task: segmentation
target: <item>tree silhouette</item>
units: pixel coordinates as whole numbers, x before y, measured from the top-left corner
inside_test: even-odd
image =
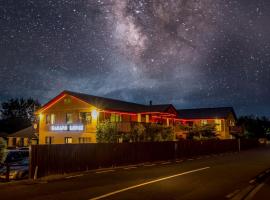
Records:
[[[40,106],[40,104],[37,100],[33,100],[32,98],[25,99],[21,98],[20,99],[16,98],[18,99],[11,99],[1,103],[1,107],[0,111],[1,115],[0,126],[0,131],[11,133],[30,126],[33,122],[35,118],[34,113]]]

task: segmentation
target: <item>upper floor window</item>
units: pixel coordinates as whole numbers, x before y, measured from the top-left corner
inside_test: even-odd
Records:
[[[80,117],[80,122],[86,124],[84,123],[89,124],[90,124],[92,120],[91,112],[80,112],[79,119]]]
[[[72,117],[72,113],[66,113],[66,123],[69,124],[73,123]]]
[[[206,125],[207,124],[207,120],[201,120],[201,125]]]
[[[50,122],[51,124],[55,124],[55,120],[56,120],[55,114],[51,114],[50,118]]]
[[[113,122],[121,122],[122,120],[121,115],[120,114],[112,113],[111,112],[110,121]]]
[[[46,124],[50,124],[50,115],[48,113],[46,116]]]
[[[64,104],[70,104],[71,103],[71,99],[69,98],[65,98],[64,100]]]
[[[221,126],[221,120],[219,119],[215,119],[215,125],[216,131],[221,131],[222,127]]]
[[[46,124],[55,124],[56,117],[55,114],[47,114],[46,117]]]

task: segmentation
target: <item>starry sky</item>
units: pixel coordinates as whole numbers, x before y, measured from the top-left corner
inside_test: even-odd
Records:
[[[0,0],[0,101],[15,97],[33,97],[44,103],[65,89],[80,92],[147,104],[152,99],[153,104],[170,103],[174,104],[176,108],[187,108],[225,106],[234,106],[238,115],[249,115],[270,116],[270,0],[109,0]]]

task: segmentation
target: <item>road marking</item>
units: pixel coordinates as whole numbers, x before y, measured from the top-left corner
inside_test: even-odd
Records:
[[[176,163],[180,163],[184,161],[185,160],[177,160]]]
[[[255,179],[253,179],[249,181],[249,184],[251,184],[255,182]]]
[[[130,167],[123,168],[126,170],[138,168],[134,166]]]
[[[144,166],[148,167],[157,165],[155,164],[144,164]]]
[[[163,178],[157,179],[147,182],[132,186],[112,192],[96,197],[89,199],[90,200],[97,200],[105,198],[119,193],[123,192],[140,187],[151,184],[162,181],[173,178],[184,175],[200,171],[205,170],[211,168],[209,167],[203,167],[198,169],[192,170],[177,174],[169,176]]]
[[[187,160],[192,161],[195,160],[191,158]]]
[[[80,175],[74,175],[66,177],[65,178],[67,179],[79,177],[83,176],[83,174],[78,174]]]
[[[116,171],[114,170],[106,170],[104,171],[98,171],[94,173],[98,174],[110,172]]]
[[[238,189],[233,192],[227,195],[226,194],[226,198],[230,199],[231,198],[237,194],[240,190]]]
[[[170,164],[172,162],[164,162],[162,163],[161,164],[161,165]]]
[[[247,195],[249,196],[245,196],[247,197],[244,199],[249,200],[253,199],[256,194],[257,193],[258,193],[261,188],[266,184],[262,183],[260,184]]]

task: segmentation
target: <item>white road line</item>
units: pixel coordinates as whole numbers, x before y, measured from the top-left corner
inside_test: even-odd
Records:
[[[172,162],[164,162],[162,163],[161,164],[161,165],[170,164]]]
[[[114,170],[106,170],[104,171],[98,171],[94,173],[98,174],[110,172],[116,171]]]
[[[112,192],[99,196],[89,199],[90,200],[97,200],[105,198],[119,193],[124,192],[128,190],[134,189],[140,187],[151,184],[162,181],[173,178],[184,175],[200,171],[205,170],[211,168],[209,167],[204,167],[202,168],[196,169],[173,175],[158,179],[147,182],[132,186]]]
[[[262,183],[258,185],[255,189],[251,191],[245,199],[248,200],[249,200],[253,199],[256,194],[257,193],[258,193],[261,188],[266,184]]]
[[[129,167],[123,168],[126,170],[138,168],[134,166],[133,167]]]
[[[155,166],[157,164],[145,164],[142,166],[150,167],[151,166]]]
[[[187,160],[191,161],[193,160],[195,160],[191,158]]]
[[[237,194],[240,190],[238,189],[236,190],[231,193],[227,195],[226,194],[226,198],[230,199],[231,198]]]
[[[78,174],[80,175],[74,175],[66,177],[64,178],[68,179],[72,178],[79,177],[83,176],[83,174]]]
[[[253,179],[248,182],[251,184],[255,182],[255,179]]]
[[[176,163],[180,163],[184,161],[185,160],[177,160]]]

